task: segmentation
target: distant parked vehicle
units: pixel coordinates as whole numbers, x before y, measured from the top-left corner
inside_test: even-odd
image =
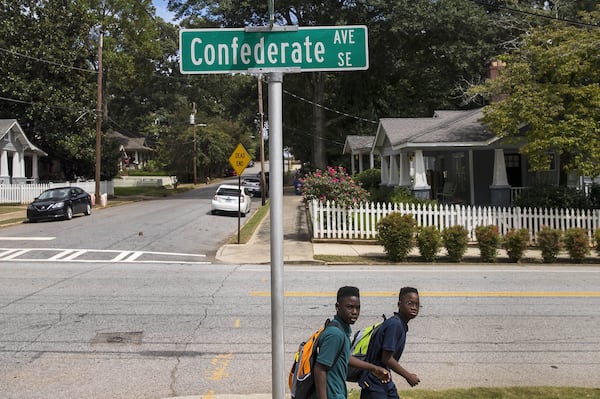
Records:
[[[90,195],[82,189],[78,187],[63,187],[59,188],[52,188],[44,191],[32,202],[27,206],[27,218],[31,223],[39,220],[58,219],[64,219],[68,220],[72,219],[74,214],[81,213],[87,215],[91,215],[92,211],[92,200]]]
[[[242,186],[246,188],[246,191],[250,193],[253,197],[260,196],[261,194],[261,182],[259,178],[251,177],[247,177],[242,180]]]
[[[250,212],[251,206],[251,197],[243,186],[240,188],[235,185],[220,185],[216,191],[211,204],[211,213],[214,215],[220,212],[238,212],[238,206],[240,211],[240,215],[243,217]]]

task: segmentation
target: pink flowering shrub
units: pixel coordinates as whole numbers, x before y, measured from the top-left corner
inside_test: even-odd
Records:
[[[309,173],[301,180],[302,186],[302,193],[304,197],[304,201],[308,202],[314,199],[324,201],[330,200],[342,207],[351,207],[356,204],[367,201],[369,195],[368,191],[362,188],[360,184],[356,183],[343,167],[340,166],[336,167],[329,167],[324,171],[318,170]]]

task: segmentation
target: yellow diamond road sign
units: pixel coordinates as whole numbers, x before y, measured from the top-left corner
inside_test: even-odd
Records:
[[[240,142],[232,154],[229,159],[230,164],[236,172],[238,176],[240,176],[249,163],[251,159],[248,153]]]

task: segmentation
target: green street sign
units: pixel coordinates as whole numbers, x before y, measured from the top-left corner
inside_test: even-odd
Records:
[[[300,27],[292,29],[260,30],[247,30],[243,28],[227,29],[180,29],[180,69],[182,74],[214,74],[218,73],[286,71],[344,71],[369,69],[367,26],[331,26],[329,27]]]

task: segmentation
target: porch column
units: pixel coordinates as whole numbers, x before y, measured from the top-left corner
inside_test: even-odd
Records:
[[[368,155],[370,156],[369,160],[370,168],[373,169],[374,167],[374,154],[372,152]]]
[[[354,175],[355,173],[355,162],[354,157],[355,159],[355,154],[353,153],[351,153],[351,175]]]
[[[361,153],[358,154],[359,158],[359,173],[363,172],[363,154]]]
[[[13,172],[12,177],[12,184],[23,184],[25,179],[24,172],[24,165],[23,152],[18,151],[13,154],[12,171]]]
[[[34,181],[34,183],[37,183],[39,179],[38,160],[38,154],[34,153],[33,152],[32,159],[32,176],[31,176]]]
[[[400,153],[399,168],[399,186],[409,187],[411,186],[410,173],[410,162],[409,157],[407,153],[402,152]]]
[[[491,194],[491,204],[494,206],[510,206],[510,191],[511,187],[508,183],[505,164],[503,149],[495,149],[493,177],[492,185],[490,186]]]
[[[398,171],[398,156],[395,154],[390,157],[390,176],[389,185],[392,186],[397,186],[399,182]]]
[[[389,157],[387,156],[382,156],[381,159],[381,184],[384,185],[388,185],[389,177],[389,163],[388,161]]]
[[[415,163],[415,171],[413,191],[415,197],[423,199],[430,199],[430,190],[431,188],[427,182],[427,179],[425,167],[423,154],[422,150],[416,150],[414,159]]]
[[[0,150],[0,184],[10,184],[10,178],[8,164],[8,152],[5,150]]]

